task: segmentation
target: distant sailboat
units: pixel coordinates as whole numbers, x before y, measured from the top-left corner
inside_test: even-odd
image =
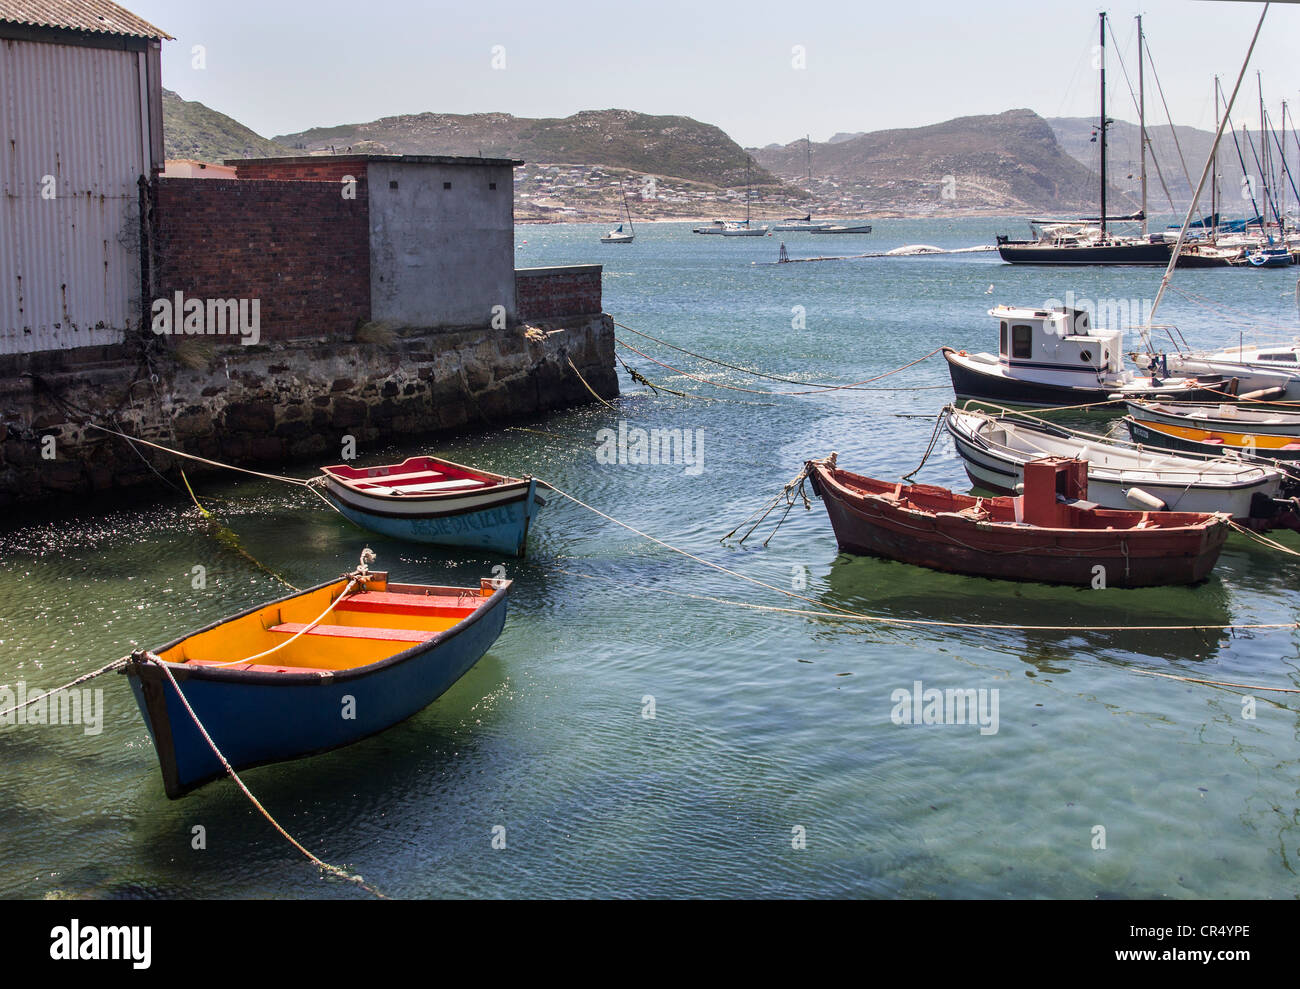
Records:
[[[623,197],[628,230],[624,232],[624,225],[621,224],[616,228],[600,238],[600,242],[606,244],[629,244],[633,242],[635,233],[625,191]]]
[[[751,227],[751,206],[749,176],[749,163],[747,159],[746,179],[746,218],[742,221],[731,221],[715,220],[710,226],[693,228],[693,232],[699,234],[712,234],[730,237],[738,237],[765,236],[769,229],[766,225]]]
[[[814,221],[810,212],[802,217],[789,217],[772,226],[773,231],[782,232],[800,232],[822,234],[869,234],[872,230],[872,225],[858,221],[848,221],[841,223],[826,221]],[[812,191],[811,176],[811,143],[809,135],[806,139],[808,170],[807,184],[810,196]]]

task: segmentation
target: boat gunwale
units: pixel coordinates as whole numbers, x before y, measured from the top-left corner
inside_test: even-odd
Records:
[[[347,464],[337,464],[318,468],[327,481],[336,483],[358,495],[406,503],[427,500],[431,501],[487,493],[483,490],[475,491],[421,492],[416,495],[392,495],[368,491],[356,487],[356,480],[342,477],[332,472],[340,468],[361,469],[369,470],[378,467],[399,468],[413,460],[431,461],[435,464],[454,468],[475,477],[487,479],[493,482],[487,489],[493,491],[518,485],[526,485],[533,479],[528,476],[518,478],[460,464],[441,458],[429,456],[408,457],[400,464],[382,464],[367,468],[362,468]],[[364,479],[373,482],[384,475]]]
[[[416,495],[386,495],[357,489],[349,485],[339,485],[344,490],[335,490],[326,485],[326,496],[355,511],[387,518],[416,519],[451,517],[483,511],[528,499],[529,486],[535,483],[533,479],[524,479],[515,484],[501,484],[482,489],[453,492],[423,493]],[[357,497],[373,498],[383,504],[407,506],[417,509],[424,505],[430,508],[459,499],[491,497],[490,501],[442,511],[429,511],[386,512],[379,508],[356,503],[345,497],[345,492]],[[333,482],[332,476],[326,480]]]
[[[1262,463],[1253,463],[1237,458],[1170,450],[1164,447],[1148,447],[1135,443],[1125,445],[1103,440],[1087,439],[1091,443],[1106,443],[1123,452],[1161,456],[1207,466],[1209,470],[1178,466],[1167,468],[1108,467],[1089,460],[1089,478],[1104,483],[1140,483],[1133,475],[1145,476],[1147,483],[1170,485],[1179,483],[1188,478],[1187,487],[1227,491],[1248,488],[1280,479],[1285,474],[1281,469]],[[981,450],[1004,463],[1019,466],[1037,457],[1018,457],[1019,451],[1007,447],[995,446],[976,429],[964,430],[953,421],[960,415],[990,423],[1003,423],[1016,427],[1041,428],[1027,423],[963,411],[947,418],[946,427],[955,442],[964,442]],[[1167,481],[1160,478],[1159,474],[1170,474],[1175,478]],[[1057,428],[1048,426],[1041,431],[1049,432]],[[1053,455],[1040,452],[1037,456]]]
[[[512,581],[505,580],[493,585],[493,593],[484,598],[479,593],[480,604],[468,615],[449,628],[437,632],[429,638],[399,652],[363,666],[332,670],[325,674],[318,672],[284,673],[234,669],[229,667],[194,666],[161,659],[159,654],[180,645],[189,639],[277,605],[300,598],[339,583],[345,584],[349,577],[343,576],[311,587],[215,621],[204,627],[187,633],[168,643],[147,651],[153,660],[171,670],[178,683],[193,678],[231,684],[294,686],[322,685],[369,676],[410,660],[454,637],[477,622],[505,601]],[[397,584],[389,586],[416,587],[432,591],[452,591],[459,594],[473,589],[434,585]],[[140,675],[129,663],[122,671],[129,675]]]
[[[1139,419],[1130,414],[1121,419],[1126,425],[1136,424],[1155,433],[1202,447],[1215,447],[1228,452],[1235,452],[1247,457],[1253,456],[1271,460],[1262,451],[1279,452],[1300,443],[1300,437],[1289,434],[1270,433],[1263,430],[1248,430],[1209,428],[1195,424],[1173,423],[1156,420]],[[1254,444],[1231,443],[1224,439],[1217,444],[1201,437],[1181,435],[1171,429],[1222,437],[1226,435],[1248,436],[1260,441],[1287,440],[1286,444],[1274,446],[1258,442]],[[1252,454],[1243,453],[1253,447],[1256,453]]]
[[[1089,510],[1110,515],[1151,516],[1150,520],[1157,523],[1149,528],[1067,528],[993,519],[960,519],[962,523],[987,530],[991,526],[998,531],[1039,533],[1056,537],[1067,536],[1190,535],[1198,532],[1204,537],[1220,527],[1226,527],[1230,514],[1225,512],[1157,512],[1097,507]],[[882,494],[854,491],[834,475],[841,474],[881,483],[887,483],[817,461],[810,461],[808,465],[817,476],[815,484],[825,484],[842,504],[868,500],[886,513],[897,512],[938,522],[961,514],[957,509],[950,513],[941,513],[894,502]],[[1159,521],[1170,516],[1192,516],[1198,521],[1169,525],[1158,525]],[[975,503],[988,500],[942,488],[957,497]],[[904,488],[910,489],[916,485],[904,484]]]

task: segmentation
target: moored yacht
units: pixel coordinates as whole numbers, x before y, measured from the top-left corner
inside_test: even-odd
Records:
[[[974,399],[1009,405],[1051,407],[1108,402],[1121,397],[1145,397],[1171,400],[1218,399],[1230,398],[1232,383],[1226,376],[1160,378],[1123,369],[1122,331],[1092,329],[1088,311],[1070,308],[1036,309],[1000,306],[988,312],[998,322],[999,344],[998,354],[971,354],[948,347],[942,349],[958,399]]]
[[[1294,341],[1271,345],[1240,346],[1207,353],[1168,353],[1160,358],[1162,366],[1167,366],[1171,374],[1188,375],[1253,375],[1256,379],[1251,385],[1277,388],[1279,393],[1267,397],[1300,400],[1300,342]],[[1139,360],[1150,362],[1154,359],[1149,355],[1139,355]]]

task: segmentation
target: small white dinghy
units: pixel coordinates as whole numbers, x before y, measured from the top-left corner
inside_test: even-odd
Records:
[[[1280,496],[1284,475],[1280,470],[1230,457],[1210,459],[1182,456],[1103,438],[1013,416],[1002,416],[947,407],[944,414],[945,424],[974,484],[999,493],[1016,493],[1026,462],[1051,455],[1088,461],[1088,497],[1100,507],[1115,509],[1139,508],[1186,512],[1226,512],[1239,521],[1252,518],[1252,500],[1257,494],[1271,500]]]

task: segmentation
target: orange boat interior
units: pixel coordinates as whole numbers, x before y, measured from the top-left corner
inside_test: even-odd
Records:
[[[345,579],[265,607],[188,637],[158,655],[162,660],[190,665],[263,672],[324,672],[358,668],[386,659],[455,626],[484,605],[495,589],[487,580],[478,589],[389,584],[383,574],[371,576],[364,589],[339,598],[348,583]]]
[[[1261,433],[1232,432],[1220,430],[1208,430],[1196,427],[1154,422],[1142,422],[1142,425],[1156,432],[1205,444],[1261,450],[1292,451],[1300,450],[1300,438],[1290,436]]]

